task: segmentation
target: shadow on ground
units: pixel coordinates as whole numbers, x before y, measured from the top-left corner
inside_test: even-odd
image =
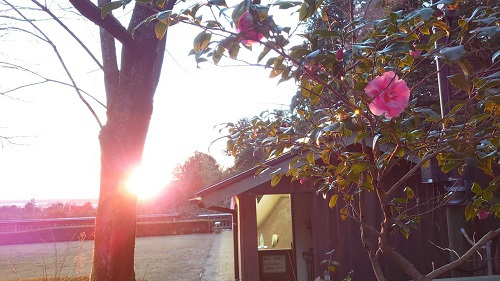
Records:
[[[137,278],[144,278],[150,281],[186,280],[221,281],[234,281],[232,231],[223,231],[219,233],[197,234],[137,238],[136,243],[135,267]],[[42,277],[46,276],[50,278],[58,276],[88,276],[90,272],[92,253],[93,241],[78,241],[74,242],[66,242],[0,246],[0,280],[15,280],[23,278]]]

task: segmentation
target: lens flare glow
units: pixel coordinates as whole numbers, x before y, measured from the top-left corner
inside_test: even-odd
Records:
[[[132,173],[127,181],[126,186],[129,191],[137,196],[139,200],[144,199],[148,199],[152,198],[158,194],[165,185],[165,182],[157,177],[152,172],[148,172],[148,170],[141,166],[138,166]]]

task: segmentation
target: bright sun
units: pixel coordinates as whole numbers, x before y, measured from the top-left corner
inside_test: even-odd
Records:
[[[157,195],[165,185],[165,181],[160,179],[154,175],[142,166],[140,166],[134,170],[130,176],[127,182],[127,187],[129,191],[137,195],[138,199],[148,199],[153,197]]]

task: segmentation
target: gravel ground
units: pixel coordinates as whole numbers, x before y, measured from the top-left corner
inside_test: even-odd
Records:
[[[144,278],[151,281],[187,280],[212,281],[234,281],[232,231],[224,231],[220,233],[198,234],[136,238],[136,278]],[[93,241],[82,241],[78,242],[66,242],[0,246],[0,280],[16,280],[20,278],[66,276],[85,276],[90,274]]]

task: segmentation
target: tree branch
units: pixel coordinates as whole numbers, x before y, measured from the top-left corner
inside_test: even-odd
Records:
[[[117,97],[119,82],[119,72],[117,60],[116,46],[114,38],[111,34],[101,27],[100,29],[101,49],[103,63],[104,79],[105,87],[106,91],[106,95],[107,105],[112,104],[115,97]],[[110,0],[99,0],[97,5],[101,6],[105,4],[110,2]]]
[[[406,180],[418,171],[421,167],[426,162],[440,153],[446,150],[448,148],[441,148],[443,149],[439,149],[432,153],[428,154],[422,158],[418,164],[417,164],[411,169],[393,185],[386,194],[387,196],[391,196],[399,187],[403,185]]]
[[[79,97],[89,110],[96,120],[100,128],[102,128],[102,124],[99,118],[94,110],[90,104],[86,100],[82,95],[75,81],[64,60],[58,50],[56,46],[44,32],[36,25],[30,20],[18,9],[12,4],[8,1],[4,2],[9,6],[18,14],[29,24],[42,35],[44,39],[48,44],[52,46],[53,50],[56,55],[66,74],[70,80],[73,87],[77,93]]]
[[[89,0],[69,0],[70,3],[85,17],[91,21],[95,24],[104,29],[110,34],[124,45],[130,47],[131,47],[136,43],[132,36],[125,28],[112,14],[107,14],[104,18],[101,18],[101,11],[99,7],[98,7]]]
[[[70,34],[82,47],[89,55],[98,66],[102,69],[102,65],[83,42],[76,36],[74,32],[69,29],[60,19],[56,16],[45,6],[40,3],[36,0],[31,0],[32,2],[40,8],[46,13],[51,16],[53,20],[54,20]]]
[[[500,228],[490,231],[481,238],[474,246],[469,249],[466,253],[456,260],[441,267],[431,272],[425,276],[425,281],[434,279],[442,274],[455,268],[459,266],[467,260],[484,245],[487,241],[491,240],[499,235],[500,235]]]

